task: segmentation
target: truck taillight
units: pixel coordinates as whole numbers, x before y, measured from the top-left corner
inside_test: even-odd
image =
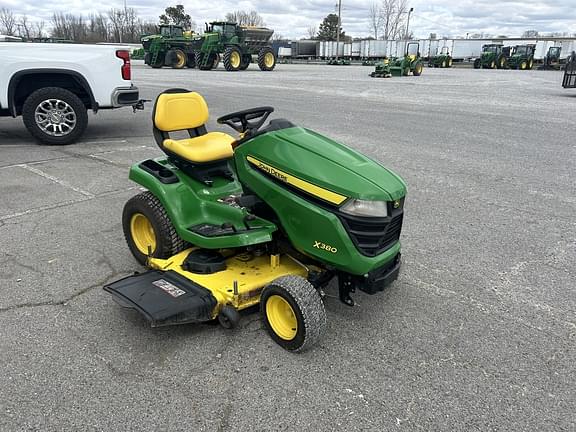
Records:
[[[130,55],[128,51],[126,50],[117,50],[116,52],[116,56],[121,59],[122,59],[124,63],[121,68],[121,72],[123,80],[131,80],[131,68]]]

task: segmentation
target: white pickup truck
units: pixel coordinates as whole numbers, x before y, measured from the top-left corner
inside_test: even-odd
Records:
[[[42,143],[55,145],[70,144],[79,138],[86,129],[88,120],[87,110],[91,110],[95,113],[99,110],[130,106],[136,109],[141,109],[144,103],[139,98],[139,90],[131,83],[131,66],[128,48],[105,45],[86,45],[6,42],[0,44],[0,116],[22,116],[26,127],[32,135]]]

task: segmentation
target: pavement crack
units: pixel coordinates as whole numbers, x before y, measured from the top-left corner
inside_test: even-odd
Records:
[[[23,309],[40,307],[53,306],[57,307],[60,306],[67,306],[70,302],[96,288],[99,288],[103,286],[109,281],[118,277],[130,273],[127,271],[123,271],[119,272],[115,272],[104,279],[87,287],[75,292],[71,295],[63,299],[50,301],[38,302],[27,302],[0,308],[0,313]]]

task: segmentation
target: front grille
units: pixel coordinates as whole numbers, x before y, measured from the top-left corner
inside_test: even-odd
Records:
[[[403,218],[403,213],[401,210],[392,217],[382,218],[370,218],[353,216],[341,213],[339,215],[343,224],[355,245],[361,253],[367,256],[376,256],[389,248],[396,243],[399,239],[401,231]]]

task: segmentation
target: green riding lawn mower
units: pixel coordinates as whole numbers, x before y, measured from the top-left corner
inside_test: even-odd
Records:
[[[406,187],[401,178],[375,161],[331,139],[282,119],[276,119],[263,126],[274,108],[261,107],[233,113],[219,118],[218,123],[230,126],[240,135],[236,138],[222,132],[207,132],[208,108],[200,94],[180,89],[170,89],[158,96],[153,111],[154,137],[166,156],[142,161],[131,167],[129,178],[148,190],[131,198],[125,205],[122,217],[123,229],[129,248],[137,261],[150,269],[108,284],[104,287],[120,305],[137,310],[155,326],[161,326],[217,320],[226,328],[236,327],[240,319],[239,311],[259,305],[264,327],[274,341],[289,351],[300,351],[316,344],[327,325],[323,301],[327,284],[336,278],[339,298],[345,305],[354,306],[351,293],[359,290],[372,295],[381,291],[398,277],[401,264],[399,239],[402,226]],[[178,139],[169,135],[176,131],[187,131],[190,138]]]
[[[453,60],[449,53],[448,47],[442,47],[440,53],[435,56],[429,57],[428,67],[451,68],[453,64]]]
[[[371,77],[384,78],[388,78],[394,76],[407,76],[411,73],[415,76],[421,76],[423,69],[423,63],[420,55],[418,42],[409,42],[406,47],[405,56],[398,58],[385,58],[379,62],[376,63],[374,71],[370,75]]]

